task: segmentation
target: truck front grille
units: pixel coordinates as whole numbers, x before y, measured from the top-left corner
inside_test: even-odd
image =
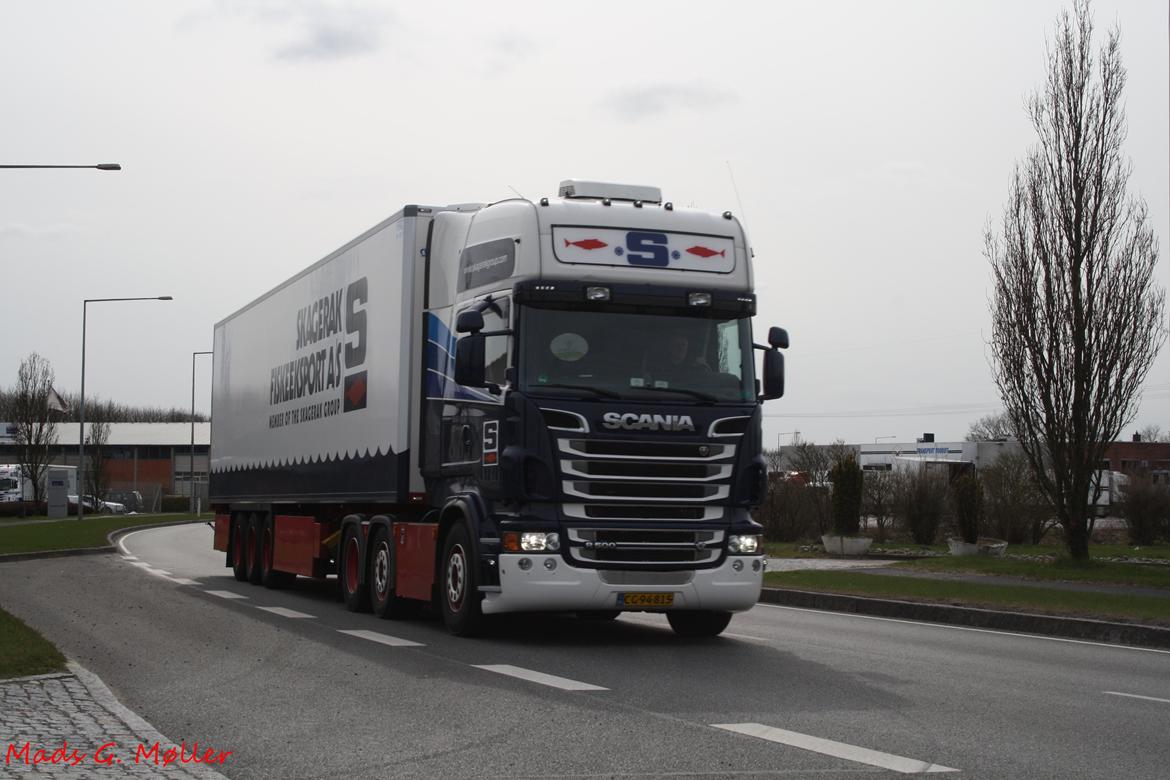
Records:
[[[715,504],[728,498],[737,445],[725,443],[684,443],[667,441],[566,438],[558,439],[563,492],[581,502],[566,506],[566,516],[592,519],[712,520],[721,516],[721,511],[707,511],[702,504]]]
[[[593,565],[610,563],[656,565],[678,565],[690,568],[715,561],[720,556],[724,539],[724,531],[715,529],[693,530],[667,530],[648,528],[627,529],[597,528],[572,528],[568,530],[570,556],[576,561]]]

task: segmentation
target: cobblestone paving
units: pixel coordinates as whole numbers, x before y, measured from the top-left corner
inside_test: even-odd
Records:
[[[201,780],[222,779],[223,775],[202,763],[191,762],[192,747],[176,745],[118,702],[98,677],[72,662],[68,673],[0,680],[0,778],[36,778],[45,776],[95,779],[136,777],[197,778]],[[173,760],[164,766],[167,757]]]

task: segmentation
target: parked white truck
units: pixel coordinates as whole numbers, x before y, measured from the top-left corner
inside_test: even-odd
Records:
[[[627,610],[664,612],[678,634],[714,635],[758,600],[765,563],[760,526],[748,514],[767,489],[761,432],[762,401],[782,396],[784,329],[771,328],[767,346],[753,344],[751,318],[756,312],[750,244],[736,217],[673,207],[656,188],[566,180],[557,199],[404,209],[215,325],[210,494],[216,513],[214,544],[239,579],[276,588],[295,576],[337,576],[346,607],[394,618],[425,602],[437,607],[453,634],[473,634],[492,613],[557,610],[605,620]],[[763,353],[761,378],[757,380],[756,351]]]
[[[24,475],[23,467],[18,464],[0,464],[0,502],[32,501],[34,496],[32,480]],[[42,476],[42,488],[48,470],[58,470],[64,474],[66,481],[66,492],[71,495],[77,493],[77,475],[75,466],[62,466],[52,465],[47,467],[46,474]],[[42,499],[47,495],[46,491],[42,490]]]

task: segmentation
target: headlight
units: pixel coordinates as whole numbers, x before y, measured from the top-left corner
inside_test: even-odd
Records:
[[[761,553],[762,549],[762,537],[758,535],[731,535],[728,539],[728,552],[731,554],[743,554],[748,555]]]
[[[559,534],[555,532],[526,532],[521,534],[520,545],[521,550],[528,552],[535,552],[548,551],[555,552],[560,550]]]

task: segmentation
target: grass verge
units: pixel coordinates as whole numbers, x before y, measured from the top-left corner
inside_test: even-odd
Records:
[[[1119,621],[1135,621],[1170,625],[1170,595],[1159,597],[1061,590],[1032,586],[999,585],[866,574],[854,571],[806,571],[770,572],[765,575],[765,586],[953,605]]]
[[[1121,544],[1091,544],[1090,549],[1091,558],[1142,559],[1170,560],[1170,545],[1136,546]],[[875,555],[890,554],[908,555],[913,554],[945,556],[950,555],[946,544],[925,546],[909,544],[887,543],[874,545],[870,552]],[[809,543],[794,543],[766,542],[765,552],[770,556],[787,558],[832,557],[820,551],[801,551],[801,546],[809,546]],[[1067,555],[1067,549],[1061,544],[1030,545],[1009,545],[1007,552],[1009,556],[1038,556],[1057,558]]]
[[[1115,584],[1168,588],[1166,596],[1170,598],[1170,566],[1091,560],[1085,563],[1063,558],[1048,562],[976,556],[953,556],[923,559],[893,564],[896,568],[914,571],[1012,576],[1033,580]]]
[[[113,530],[162,522],[190,520],[195,516],[183,514],[167,514],[163,515],[136,515],[98,516],[79,521],[73,518],[51,522],[15,525],[0,525],[0,555],[4,554],[102,547],[108,545],[107,536]]]
[[[55,647],[27,625],[0,608],[0,680],[17,677],[65,671],[65,658]]]

